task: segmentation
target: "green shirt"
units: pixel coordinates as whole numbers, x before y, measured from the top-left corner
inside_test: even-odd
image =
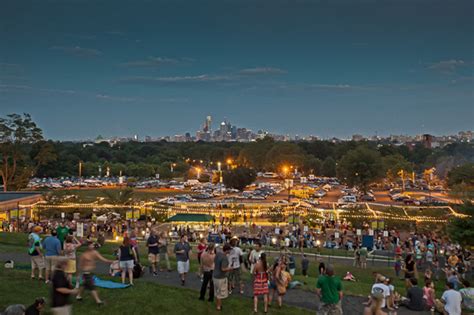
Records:
[[[69,228],[65,226],[64,227],[58,226],[56,232],[57,232],[57,236],[61,243],[62,244],[63,244],[65,239],[69,232]]]
[[[340,278],[335,276],[330,277],[326,275],[323,275],[318,278],[317,284],[317,288],[321,289],[321,301],[326,304],[337,304],[340,300],[339,296],[339,292],[342,291],[342,286]]]

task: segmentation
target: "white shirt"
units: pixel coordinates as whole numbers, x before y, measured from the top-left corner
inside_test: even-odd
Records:
[[[233,247],[228,256],[229,264],[231,268],[236,269],[240,267],[240,258],[243,254],[242,250],[238,247]]]
[[[452,289],[449,289],[444,292],[441,298],[446,302],[444,309],[450,315],[461,315],[461,307],[462,297],[460,293],[459,292]]]
[[[371,294],[379,293],[383,294],[384,298],[381,305],[381,308],[385,308],[386,304],[386,298],[390,296],[390,288],[386,285],[382,283],[375,283],[372,287]]]

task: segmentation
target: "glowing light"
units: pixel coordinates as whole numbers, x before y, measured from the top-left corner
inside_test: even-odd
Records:
[[[271,241],[272,241],[272,244],[276,244],[277,240],[276,237],[273,237]]]

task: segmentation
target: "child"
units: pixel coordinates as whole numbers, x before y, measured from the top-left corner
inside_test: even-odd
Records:
[[[402,266],[402,260],[400,255],[397,255],[395,259],[394,267],[396,276],[398,278],[400,278],[400,273]]]

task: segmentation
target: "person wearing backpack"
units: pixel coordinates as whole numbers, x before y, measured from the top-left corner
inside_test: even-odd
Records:
[[[38,269],[38,278],[40,281],[43,280],[43,271],[45,268],[44,257],[42,251],[41,239],[39,235],[42,231],[42,228],[39,226],[35,226],[32,233],[29,234],[28,239],[28,254],[30,255],[31,265],[31,279],[35,279],[35,269]]]

